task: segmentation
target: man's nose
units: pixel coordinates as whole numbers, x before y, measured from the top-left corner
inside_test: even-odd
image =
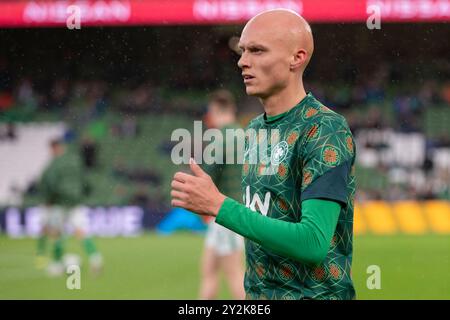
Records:
[[[242,53],[239,60],[238,61],[238,67],[242,69],[245,67],[246,68],[250,67],[249,66],[249,63],[247,54],[245,53],[246,52]]]

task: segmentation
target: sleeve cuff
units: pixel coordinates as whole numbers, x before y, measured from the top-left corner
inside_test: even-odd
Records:
[[[228,197],[227,197],[222,204],[217,215],[215,219],[215,222],[223,226],[227,227],[232,217],[234,211],[233,209],[237,203],[236,201]]]

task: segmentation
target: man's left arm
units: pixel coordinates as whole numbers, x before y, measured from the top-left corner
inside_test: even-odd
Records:
[[[195,176],[180,172],[176,174],[172,183],[172,206],[181,207],[198,214],[216,216],[216,222],[237,233],[279,254],[307,264],[320,264],[327,254],[340,212],[340,204],[334,201],[314,199],[307,200],[302,202],[302,220],[298,222],[288,222],[264,216],[221,194],[210,177],[196,164],[191,161],[191,169]]]
[[[329,249],[331,238],[335,231],[340,212],[341,206],[346,206],[350,197],[348,185],[351,167],[354,160],[354,150],[352,137],[348,127],[337,121],[330,121],[316,125],[314,135],[308,135],[306,141],[301,145],[302,175],[301,199],[302,203],[302,221],[295,223],[277,220],[252,211],[241,204],[234,202],[219,192],[209,176],[205,173],[192,161],[191,169],[195,176],[177,172],[172,183],[172,205],[180,206],[196,213],[217,216],[216,222],[252,240],[285,256],[304,262],[314,264],[320,263],[325,257]]]
[[[334,201],[318,199],[310,199],[302,202],[302,217],[301,222],[290,222],[274,219],[260,214],[251,210],[228,197],[224,202],[216,218],[216,222],[278,254],[307,264],[316,265],[321,263],[327,255],[339,216],[341,205]]]

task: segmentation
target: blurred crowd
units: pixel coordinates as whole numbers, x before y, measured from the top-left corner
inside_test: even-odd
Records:
[[[107,133],[115,137],[137,137],[141,132],[136,118],[142,115],[159,115],[164,113],[183,114],[192,117],[201,117],[204,106],[200,101],[205,92],[201,88],[204,84],[204,74],[199,75],[199,79],[192,79],[192,83],[198,83],[198,88],[189,87],[187,91],[182,78],[174,88],[155,85],[151,78],[141,81],[129,81],[123,84],[98,78],[82,79],[56,78],[48,83],[40,83],[30,76],[15,78],[5,58],[0,58],[0,121],[8,124],[0,129],[0,139],[15,139],[14,122],[19,121],[32,121],[39,118],[40,114],[53,114],[70,124],[74,131],[91,126],[91,135],[78,140],[87,167],[95,167],[95,160],[102,147],[97,145],[95,138],[95,130],[105,130],[97,121],[110,112],[117,112],[123,116],[122,121],[111,124],[106,129]],[[431,78],[425,78],[418,81],[395,82],[394,68],[385,62],[378,67],[376,72],[359,76],[358,81],[337,84],[312,77],[311,81],[306,80],[306,86],[319,100],[345,116],[355,136],[362,130],[371,129],[381,130],[390,129],[402,133],[421,133],[425,135],[426,143],[426,158],[419,168],[404,168],[403,172],[414,180],[413,176],[419,171],[425,179],[423,188],[416,188],[414,183],[394,183],[392,177],[398,175],[398,168],[381,165],[371,169],[374,175],[384,176],[387,180],[379,183],[378,188],[366,188],[364,181],[358,192],[359,199],[383,199],[396,200],[408,198],[428,199],[437,198],[448,198],[449,172],[434,172],[433,158],[428,155],[436,148],[450,148],[450,131],[446,125],[443,130],[436,129],[431,136],[427,127],[427,113],[441,110],[446,117],[442,122],[450,123],[450,82]],[[153,168],[126,169],[118,165],[112,174],[141,184],[148,182],[158,185],[161,179],[158,172]],[[242,98],[238,106],[243,119],[247,113],[255,113],[251,106],[254,100],[249,102],[248,98]],[[142,187],[134,199],[139,202],[146,198]]]

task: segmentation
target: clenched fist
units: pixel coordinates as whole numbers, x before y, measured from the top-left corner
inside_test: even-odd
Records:
[[[217,216],[221,206],[226,197],[219,191],[209,175],[204,172],[192,158],[190,160],[190,167],[193,175],[181,172],[175,174],[171,184],[172,189],[171,192],[172,199],[171,204],[175,207],[181,207],[185,209],[196,213],[202,215]]]

